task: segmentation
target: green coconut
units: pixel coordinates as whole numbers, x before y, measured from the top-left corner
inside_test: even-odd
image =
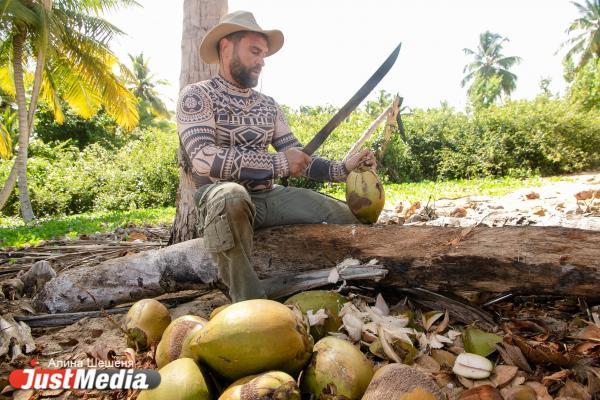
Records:
[[[138,397],[138,400],[169,400],[173,399],[184,400],[211,400],[213,397],[206,378],[196,363],[191,358],[180,358],[169,363],[159,370],[161,380],[159,386],[153,389],[142,391]]]
[[[163,333],[171,321],[170,313],[165,306],[159,302],[153,299],[143,299],[133,304],[129,310],[125,317],[125,330],[127,333],[127,345],[139,351],[145,350],[151,345],[160,341]]]
[[[219,398],[219,400],[260,400],[264,399],[285,400],[300,400],[300,392],[294,379],[286,373],[279,371],[271,371],[259,375],[255,375],[239,379],[227,388]]]
[[[201,317],[190,315],[184,315],[172,321],[165,330],[157,347],[155,360],[158,368],[161,368],[170,362],[180,357],[184,341],[187,335],[196,328],[202,328],[208,321]]]
[[[336,292],[324,290],[315,290],[311,291],[307,291],[294,295],[286,300],[284,304],[295,305],[306,315],[310,309],[314,313],[321,309],[328,315],[323,325],[315,325],[310,328],[310,333],[315,342],[327,335],[328,332],[335,332],[342,326],[342,320],[339,314],[343,306],[348,300],[343,296]]]
[[[307,323],[299,311],[293,311],[287,306],[271,300],[255,299],[235,303],[224,309],[206,324],[204,328],[194,333],[190,341],[190,349],[196,360],[207,365],[221,377],[232,380],[271,370],[278,370],[294,375],[304,367],[310,358],[313,342]]]
[[[338,396],[343,396],[351,400],[357,400],[361,398],[373,376],[373,367],[371,363],[359,349],[349,342],[329,335],[315,344],[311,361],[303,373],[301,385],[302,393],[311,394],[318,398],[326,393]]]
[[[376,222],[385,204],[385,194],[383,186],[377,175],[369,168],[359,168],[350,172],[347,178],[346,187],[346,200],[349,208],[359,221],[365,224],[371,224]]]

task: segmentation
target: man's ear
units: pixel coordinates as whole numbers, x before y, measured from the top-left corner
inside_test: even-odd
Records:
[[[224,37],[225,38],[221,38],[218,45],[219,47],[219,53],[221,56],[225,55],[232,44],[230,40]]]

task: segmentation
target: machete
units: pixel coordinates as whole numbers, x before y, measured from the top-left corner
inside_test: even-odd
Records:
[[[312,155],[327,138],[336,127],[354,110],[385,76],[394,64],[400,52],[401,42],[369,79],[337,113],[333,117],[313,138],[302,150],[306,155]]]

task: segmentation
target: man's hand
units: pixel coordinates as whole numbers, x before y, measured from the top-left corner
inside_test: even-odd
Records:
[[[373,170],[375,170],[377,165],[376,159],[374,153],[367,149],[362,150],[362,151],[355,153],[349,157],[345,160],[345,164],[346,168],[349,172],[361,166],[365,166],[369,167]]]
[[[306,154],[299,148],[290,148],[292,149],[285,150],[284,153],[287,159],[289,167],[290,172],[290,176],[301,176],[302,172],[307,168],[311,161],[311,157]]]

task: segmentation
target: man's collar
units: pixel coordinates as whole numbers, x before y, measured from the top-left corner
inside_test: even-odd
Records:
[[[241,94],[246,94],[250,93],[251,89],[249,88],[244,88],[234,83],[229,81],[225,78],[219,73],[215,76],[215,80],[224,87],[227,91],[227,92],[231,92]]]

